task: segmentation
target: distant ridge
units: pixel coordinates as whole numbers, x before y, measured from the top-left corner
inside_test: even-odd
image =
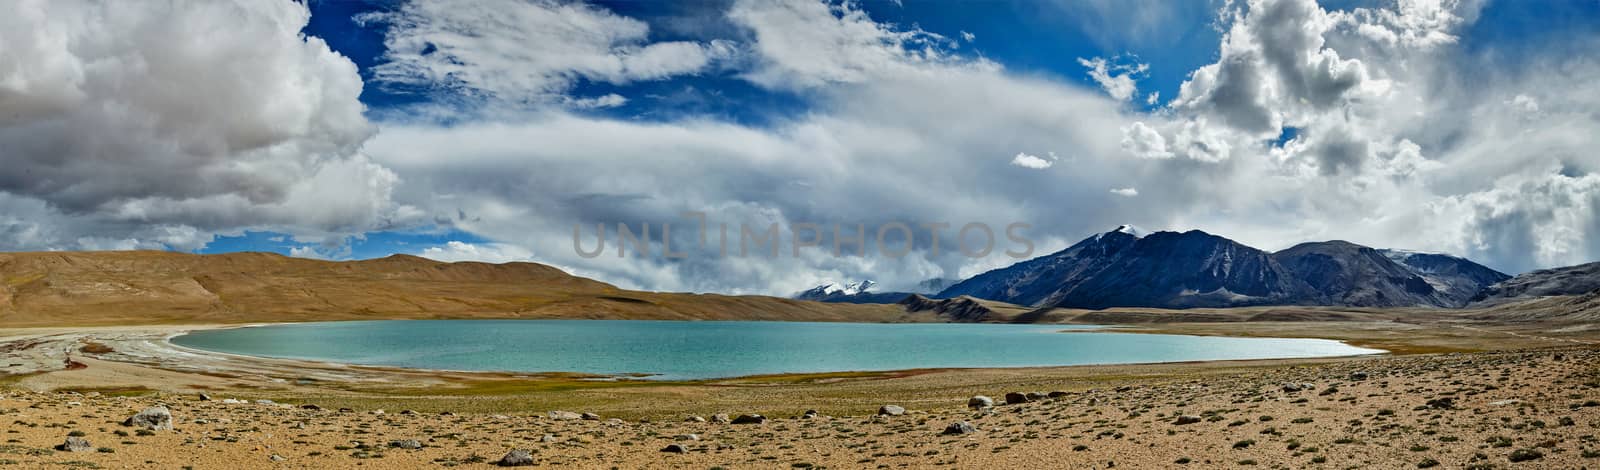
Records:
[[[396,255],[380,259],[338,262],[294,258],[268,253],[240,253],[201,255],[156,251],[0,253],[0,326],[183,323],[228,323],[419,318],[552,318],[793,320],[816,321],[916,321],[892,305],[823,304],[771,297],[639,292],[568,274],[558,269],[537,263],[492,264],[472,262],[446,263],[408,255]]]
[[[1367,307],[1463,307],[1481,288],[1510,277],[1465,259],[1446,255],[1375,249],[1343,241],[1310,242],[1271,254],[1204,231],[1147,233],[1126,225],[1089,237],[1061,251],[974,276],[939,293],[936,297],[949,298],[963,295],[1033,307],[1061,307],[1099,309],[1114,307],[1186,308],[1273,305],[1309,305]]]

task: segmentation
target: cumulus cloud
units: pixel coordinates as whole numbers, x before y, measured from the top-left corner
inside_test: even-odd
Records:
[[[1137,93],[1136,79],[1148,70],[1148,64],[1136,63],[1121,63],[1109,61],[1104,58],[1097,57],[1090,59],[1078,58],[1078,63],[1089,69],[1088,75],[1111,96],[1120,101],[1127,101],[1133,98]]]
[[[1130,187],[1125,188],[1115,188],[1110,190],[1110,193],[1121,196],[1128,197],[1133,197],[1139,194],[1136,188]]]
[[[857,83],[890,75],[927,72],[930,65],[964,65],[980,68],[991,68],[997,65],[986,61],[966,59],[951,53],[957,44],[949,38],[917,28],[902,28],[874,21],[866,12],[849,2],[838,3],[809,0],[738,0],[726,15],[735,24],[749,31],[756,38],[752,47],[757,56],[758,66],[744,75],[753,82],[771,88],[809,89],[835,83]]]
[[[13,13],[0,18],[0,110],[0,148],[5,148],[5,168],[0,173],[0,195],[62,226],[93,228],[95,236],[136,240],[118,247],[152,247],[173,240],[186,249],[213,232],[247,226],[280,226],[307,233],[361,231],[394,220],[398,209],[387,200],[397,176],[359,155],[359,146],[374,133],[357,98],[364,87],[354,64],[330,49],[321,39],[300,35],[310,16],[305,6],[294,2],[61,2],[25,0],[11,6]],[[35,242],[11,241],[15,247],[106,247],[40,229],[24,229]],[[151,230],[189,234],[186,240],[158,236]]]
[[[1045,169],[1053,166],[1053,161],[1044,159],[1037,156],[1024,153],[1017,153],[1010,162],[1011,165],[1025,168],[1036,169]]]

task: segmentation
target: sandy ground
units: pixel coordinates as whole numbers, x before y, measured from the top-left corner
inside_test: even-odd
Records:
[[[966,409],[964,401],[916,404],[903,416],[773,417],[764,424],[728,424],[657,420],[557,420],[540,410],[502,414],[313,409],[274,403],[224,403],[223,393],[206,402],[189,393],[120,397],[97,393],[43,393],[15,390],[0,398],[7,442],[0,446],[0,462],[23,467],[146,468],[414,468],[444,466],[488,467],[511,449],[529,450],[536,464],[596,468],[886,468],[947,466],[954,468],[1106,468],[1115,467],[1416,468],[1576,468],[1600,465],[1600,351],[1578,347],[1565,349],[1352,359],[1297,366],[1279,365],[1195,375],[1176,374],[1117,381],[1090,389],[1066,379],[1059,397],[981,410]],[[172,409],[176,429],[143,432],[120,424],[130,415],[158,403]],[[96,449],[80,452],[51,450],[71,435],[80,435]],[[963,435],[943,435],[945,427],[963,420],[977,430]],[[993,386],[985,393],[1000,400],[1006,391],[1030,391]],[[423,447],[412,449],[390,446],[411,438]],[[883,396],[883,404],[901,404],[895,396]],[[675,443],[683,453],[663,451]]]
[[[1574,468],[1600,466],[1596,427],[1600,427],[1600,347],[1587,329],[1552,331],[1509,330],[1467,325],[1376,325],[1367,322],[1149,325],[1138,331],[1260,336],[1327,337],[1425,355],[1012,369],[976,369],[794,375],[693,382],[597,382],[569,376],[415,371],[245,357],[190,350],[166,342],[175,333],[224,325],[0,329],[0,365],[5,365],[0,406],[8,442],[0,445],[0,465],[126,468],[402,468],[491,465],[510,449],[528,449],[537,464],[601,468],[892,468],[921,467],[1076,468],[1214,466],[1415,468],[1435,462],[1442,468]],[[120,423],[130,415],[158,403],[172,409],[177,429],[141,433]],[[687,417],[760,413],[774,419],[759,425],[684,422]],[[72,434],[81,434],[97,449],[80,453],[51,450]],[[1060,397],[1004,406],[1006,392],[1055,392]],[[603,420],[556,420],[546,415],[554,410],[597,413]],[[964,406],[972,395],[989,395],[1002,405],[974,411]],[[973,434],[941,435],[945,427],[962,420],[975,426]],[[910,410],[903,416],[874,417],[873,412],[888,403]],[[388,447],[391,441],[410,439],[423,444],[419,449]],[[1198,416],[1198,423],[1174,424],[1180,415]],[[1311,385],[1302,391],[1285,391],[1288,383]],[[662,452],[670,443],[685,452]]]

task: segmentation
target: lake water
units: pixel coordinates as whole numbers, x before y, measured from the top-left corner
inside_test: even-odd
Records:
[[[611,375],[648,374],[655,379],[699,379],[782,373],[896,370],[923,368],[1011,367],[1310,357],[1368,354],[1382,352],[1319,339],[1240,338],[1095,332],[1096,327],[1072,325],[903,324],[714,321],[696,322],[609,320],[400,320],[292,324],[199,331],[171,339],[179,346],[234,354],[412,368],[479,371],[574,372]],[[1061,330],[1091,330],[1064,334]]]

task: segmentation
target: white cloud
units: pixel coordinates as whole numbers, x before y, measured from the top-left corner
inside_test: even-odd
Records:
[[[491,263],[497,264],[518,261],[525,262],[534,260],[533,252],[525,248],[514,245],[501,243],[469,243],[458,241],[449,241],[445,245],[426,248],[418,255],[430,259],[447,262],[472,261]]]
[[[475,106],[506,104],[514,107],[556,102],[580,80],[620,84],[697,74],[737,54],[736,45],[725,41],[697,42],[681,41],[649,42],[649,24],[583,3],[551,0],[446,0],[407,2],[394,11],[365,14],[357,18],[367,24],[386,23],[384,62],[372,69],[373,79],[388,86],[454,90]]]
[[[1045,169],[1052,166],[1053,162],[1037,156],[1024,153],[1017,153],[1010,162],[1011,165],[1025,168],[1036,169]]]
[[[1134,197],[1139,194],[1136,188],[1130,187],[1125,188],[1115,188],[1110,190],[1110,193],[1121,196],[1128,197]]]
[[[375,130],[363,116],[365,106],[358,101],[363,85],[354,64],[331,50],[320,38],[300,36],[310,17],[305,5],[294,2],[213,1],[129,2],[24,1],[10,5],[13,14],[0,16],[0,110],[0,148],[5,148],[5,168],[0,171],[0,194],[59,226],[93,230],[87,239],[23,223],[33,242],[11,241],[0,245],[53,248],[89,247],[94,239],[137,240],[137,246],[193,248],[212,233],[246,226],[277,227],[296,233],[360,232],[394,221],[398,210],[387,199],[396,175],[360,156],[358,149]]]
[[[1114,63],[1104,58],[1097,57],[1090,59],[1077,58],[1078,63],[1089,69],[1088,75],[1111,96],[1120,101],[1129,101],[1137,92],[1136,77],[1143,74],[1148,70],[1148,65],[1140,63]]]
[[[582,110],[593,109],[609,108],[621,106],[627,103],[628,99],[615,93],[611,93],[602,96],[582,98],[563,97],[564,104],[569,108]]]
[[[976,35],[972,33],[965,31],[961,31],[960,33],[963,40],[970,43],[976,41]]]

